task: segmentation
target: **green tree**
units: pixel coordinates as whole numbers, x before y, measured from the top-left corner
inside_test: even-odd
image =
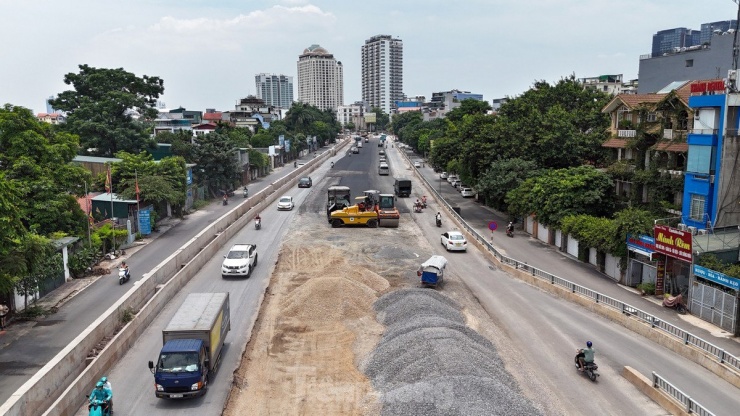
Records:
[[[284,120],[285,124],[290,131],[296,132],[300,132],[305,134],[309,132],[312,123],[317,120],[317,109],[311,105],[300,102],[295,102],[287,113]]]
[[[346,130],[353,131],[355,130],[355,124],[352,122],[348,122],[345,126]]]
[[[399,136],[399,139],[401,139],[401,132],[408,124],[421,122],[423,119],[422,112],[414,111],[407,112],[393,115],[391,129],[395,135]]]
[[[186,184],[186,171],[185,160],[180,157],[167,157],[157,162],[153,160],[152,156],[146,153],[135,155],[120,151],[116,156],[123,160],[113,164],[112,171],[113,182],[117,184],[116,192],[126,199],[136,199],[136,182],[138,177],[139,195],[140,201],[157,205],[170,204],[176,213],[180,213],[185,202]]]
[[[376,121],[375,125],[376,127],[376,131],[385,131],[388,127],[390,123],[390,118],[388,114],[383,111],[381,107],[373,107],[370,111],[376,114]]]
[[[137,153],[154,147],[154,141],[150,139],[151,130],[147,124],[134,120],[129,112],[137,110],[144,120],[156,118],[157,111],[154,107],[157,99],[164,91],[163,80],[158,77],[143,76],[139,77],[121,68],[116,69],[96,68],[85,65],[79,65],[80,73],[67,73],[64,78],[65,84],[72,85],[74,89],[63,92],[49,102],[52,106],[67,113],[67,122],[61,126],[66,131],[76,134],[80,137],[83,150],[99,156],[112,156],[122,150],[131,153]]]
[[[90,174],[81,167],[71,164],[78,148],[77,137],[63,132],[59,132],[50,125],[38,121],[28,109],[7,105],[0,109],[0,161],[6,180],[15,182],[14,188],[18,193],[17,206],[25,229],[43,235],[60,232],[79,236],[85,229],[85,215],[77,204],[73,195],[82,195],[84,188],[82,184],[86,181],[91,182]]]
[[[538,221],[548,226],[559,227],[563,218],[573,215],[585,214],[597,217],[610,215],[613,208],[613,184],[607,175],[590,166],[579,167],[546,171],[542,175],[525,180],[519,187],[508,192],[506,198],[510,213],[521,216],[534,214]]]
[[[15,184],[11,181],[7,180],[4,173],[0,171],[0,293],[11,293],[13,287],[15,283],[15,276],[19,275],[21,270],[18,269],[19,264],[16,259],[11,256],[17,249],[20,241],[26,232],[21,219],[21,213],[18,205],[20,198],[20,193]]]
[[[511,159],[501,159],[494,161],[481,177],[475,182],[471,182],[477,192],[485,198],[486,203],[500,210],[506,210],[507,206],[505,202],[507,192],[517,188],[521,185],[524,180],[541,174],[534,162],[518,158]]]
[[[24,299],[25,308],[27,308],[29,296],[33,296],[38,290],[41,283],[56,276],[61,270],[63,266],[61,259],[61,255],[55,255],[55,250],[49,239],[33,233],[27,233],[21,240],[15,251],[9,255],[16,260],[19,266],[17,270],[18,276],[15,282],[15,289]]]
[[[446,118],[453,123],[460,123],[466,115],[484,115],[491,110],[490,104],[486,101],[471,99],[465,99],[460,102],[460,106],[453,109],[447,113]]]
[[[198,164],[193,173],[197,181],[207,187],[213,196],[219,196],[220,190],[232,189],[239,180],[241,173],[241,168],[238,164],[236,153],[238,149],[234,148],[228,137],[222,134],[214,133],[208,134],[210,135],[195,138],[195,147],[193,163]]]

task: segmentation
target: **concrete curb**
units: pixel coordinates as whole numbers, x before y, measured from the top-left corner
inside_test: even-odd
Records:
[[[671,398],[662,393],[659,389],[655,388],[651,380],[629,366],[625,366],[622,373],[623,377],[632,384],[640,391],[667,411],[676,416],[689,416],[689,414],[683,409],[681,405]]]

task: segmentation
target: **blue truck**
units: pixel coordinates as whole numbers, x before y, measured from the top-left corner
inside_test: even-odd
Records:
[[[157,398],[167,398],[174,399],[200,396],[206,393],[209,384],[218,365],[225,337],[230,329],[229,293],[190,293],[163,331],[163,345],[156,363],[149,361],[148,365],[155,378],[155,394]]]

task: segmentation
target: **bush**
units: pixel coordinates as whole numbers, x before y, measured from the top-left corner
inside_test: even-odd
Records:
[[[654,295],[656,287],[655,288],[655,283],[649,282],[645,283],[641,283],[637,285],[637,289],[641,291],[643,294],[648,295]]]

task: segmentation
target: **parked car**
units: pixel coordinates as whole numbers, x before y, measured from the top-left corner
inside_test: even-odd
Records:
[[[453,187],[458,188],[462,182],[458,179],[456,179],[452,181],[451,184]]]
[[[291,196],[285,196],[280,198],[277,204],[277,209],[280,210],[291,210],[294,208],[294,204],[293,199]]]
[[[469,188],[470,187],[466,184],[461,182],[456,187],[457,191],[460,192],[465,188]]]
[[[448,175],[447,179],[448,183],[452,184],[455,180],[459,180],[458,179],[457,175]]]
[[[475,195],[474,191],[471,188],[467,187],[463,187],[461,192],[461,196],[465,198],[470,197],[474,197]]]
[[[441,237],[441,243],[447,251],[467,251],[467,242],[465,238],[461,232],[457,231],[449,231],[442,234]]]
[[[299,179],[298,186],[300,188],[310,188],[312,185],[312,179],[309,177],[303,177]]]
[[[449,175],[448,174],[447,172],[443,171],[440,175],[440,179],[447,179]]]
[[[417,161],[414,162],[414,167],[417,168],[421,168],[421,162]]]

